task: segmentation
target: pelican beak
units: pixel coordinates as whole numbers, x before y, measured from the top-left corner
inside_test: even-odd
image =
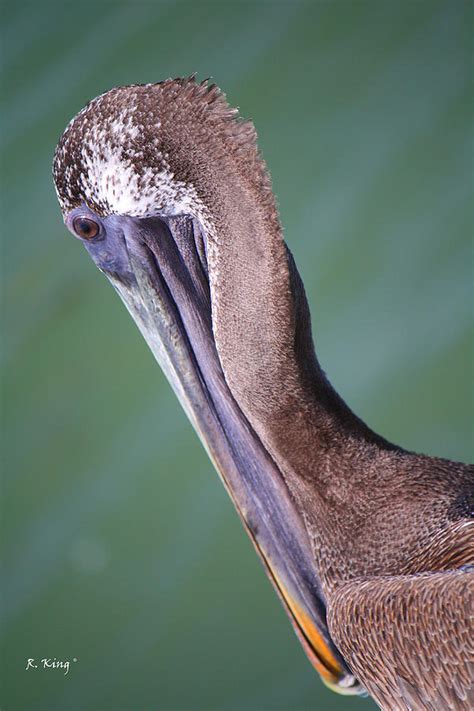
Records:
[[[281,599],[310,660],[328,685],[343,693],[361,693],[361,688],[335,647],[327,630],[324,599],[319,583],[306,530],[278,468],[251,427],[231,394],[222,370],[214,338],[206,250],[206,239],[197,221],[187,216],[140,218],[112,215],[103,219],[106,234],[99,241],[86,242],[86,247],[99,268],[107,275],[135,321],[167,377],[223,481]]]

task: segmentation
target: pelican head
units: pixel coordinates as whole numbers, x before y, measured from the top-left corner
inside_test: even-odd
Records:
[[[360,662],[363,656],[346,645],[358,639],[339,615],[339,597],[355,582],[459,567],[467,558],[459,540],[465,533],[465,515],[469,478],[464,466],[410,454],[373,433],[345,404],[326,379],[314,352],[308,306],[300,277],[284,241],[267,170],[257,149],[254,125],[240,120],[217,87],[189,78],[113,89],[90,102],[68,125],[57,147],[54,160],[54,180],[65,223],[116,289],[164,371],[219,474],[313,665],[327,684],[344,693],[361,693],[368,684],[375,698],[386,698]],[[356,619],[370,619],[362,610]]]
[[[360,688],[332,642],[326,626],[324,597],[312,557],[309,538],[279,468],[236,399],[225,375],[218,347],[220,332],[225,339],[229,317],[229,299],[239,300],[234,277],[222,293],[223,261],[229,251],[251,272],[258,271],[259,231],[262,227],[274,233],[281,252],[283,244],[267,171],[258,153],[253,124],[240,121],[217,88],[188,79],[114,89],[93,100],[70,122],[57,147],[54,162],[54,179],[65,223],[72,234],[81,240],[98,268],[106,275],[126,305],[166,375],[220,475],[252,539],[312,661],[326,682],[348,692]],[[254,241],[255,260],[235,238],[239,235]],[[246,211],[242,208],[258,196],[259,210]],[[256,353],[264,346],[254,325]],[[235,321],[236,332],[246,328]]]

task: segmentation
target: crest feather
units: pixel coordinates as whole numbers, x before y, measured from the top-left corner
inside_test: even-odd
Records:
[[[268,172],[257,148],[256,133],[252,122],[240,119],[237,109],[230,107],[224,95],[216,85],[206,80],[200,83],[192,76],[186,78],[168,79],[157,84],[131,85],[112,89],[89,102],[69,124],[59,142],[54,156],[53,173],[58,197],[64,213],[84,203],[101,216],[113,213],[145,216],[160,210],[189,208],[190,201],[197,199],[209,207],[215,183],[238,175],[250,189],[259,191],[261,200],[276,214]]]

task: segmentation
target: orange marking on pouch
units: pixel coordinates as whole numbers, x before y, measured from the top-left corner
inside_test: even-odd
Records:
[[[318,672],[326,679],[334,683],[341,677],[342,669],[323,637],[308,615],[300,608],[296,602],[288,599],[288,604],[297,622],[310,644],[310,648],[313,652],[311,660]]]
[[[325,682],[330,686],[336,685],[343,674],[342,668],[321,634],[316,627],[307,613],[290,596],[275,574],[272,568],[271,572],[286,604],[294,619],[294,625],[304,649],[310,661]]]
[[[341,688],[339,683],[345,673],[343,669],[308,614],[294,600],[281,582],[273,567],[257,541],[255,536],[248,524],[229,487],[223,479],[225,485],[238,511],[244,525],[258,555],[262,561],[268,575],[290,618],[292,625],[311,664],[319,674],[323,682],[332,690],[338,693],[354,693],[345,691]]]

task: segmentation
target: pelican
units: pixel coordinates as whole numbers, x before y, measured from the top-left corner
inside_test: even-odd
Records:
[[[161,366],[222,479],[274,587],[309,658],[325,683],[344,693],[369,693],[383,710],[474,708],[472,628],[470,619],[474,578],[472,500],[474,467],[407,451],[373,432],[347,406],[328,381],[316,357],[305,290],[291,254],[284,241],[267,168],[258,151],[253,124],[242,120],[215,85],[189,78],[115,88],[92,100],[68,125],[55,151],[53,174],[64,221],[116,289]]]

